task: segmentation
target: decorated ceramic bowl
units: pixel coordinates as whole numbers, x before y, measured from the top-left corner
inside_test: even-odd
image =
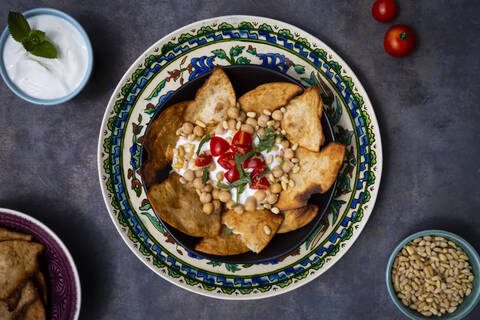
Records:
[[[72,70],[72,73],[79,72],[85,73],[76,86],[75,86],[64,95],[54,98],[41,98],[35,97],[27,93],[18,86],[10,77],[5,64],[4,51],[7,41],[11,34],[6,26],[0,37],[0,74],[8,88],[19,97],[28,102],[39,105],[57,105],[68,101],[72,99],[80,93],[89,81],[93,67],[93,59],[94,61],[92,46],[89,38],[83,27],[71,16],[59,10],[50,8],[37,8],[23,12],[23,15],[26,19],[42,15],[43,16],[50,16],[63,19],[72,29],[78,31],[78,36],[84,43],[86,54],[86,63],[82,66],[81,70]],[[75,60],[75,57],[71,57],[69,61]]]
[[[194,254],[204,258],[232,264],[237,263],[247,264],[264,262],[285,256],[299,247],[317,228],[326,214],[334,195],[336,183],[325,193],[312,196],[309,202],[319,206],[319,213],[309,224],[297,230],[282,234],[276,234],[270,243],[260,253],[248,252],[240,255],[222,256],[209,255],[195,250],[195,246],[202,238],[189,236],[179,231],[162,220],[157,216],[165,228],[178,243]],[[229,78],[238,97],[262,84],[272,82],[290,82],[296,84],[305,89],[302,83],[283,73],[263,66],[251,65],[234,65],[223,67]],[[207,72],[193,80],[188,82],[171,94],[157,110],[151,119],[146,131],[163,110],[170,106],[180,102],[194,99],[196,92],[203,84],[206,79],[210,76],[211,72]],[[322,125],[326,140],[325,145],[336,140],[332,126],[325,111],[322,117]],[[142,145],[140,163],[146,160],[147,154]],[[141,180],[146,192],[147,187]]]
[[[476,250],[465,240],[459,236],[450,232],[439,230],[426,230],[411,235],[409,236],[399,243],[391,255],[388,262],[386,272],[386,283],[388,291],[394,303],[404,315],[413,320],[437,319],[446,320],[457,320],[462,319],[470,313],[477,304],[480,299],[480,257]],[[453,242],[462,249],[469,258],[469,262],[472,268],[472,272],[474,276],[473,284],[473,288],[469,296],[464,297],[464,300],[453,313],[447,313],[439,317],[436,316],[428,317],[422,315],[416,311],[404,306],[393,289],[391,272],[394,260],[397,255],[405,245],[414,239],[423,236],[438,236],[443,237]]]
[[[33,241],[43,244],[45,248],[41,261],[42,265],[42,270],[46,278],[48,293],[46,310],[48,319],[55,320],[74,320],[78,319],[80,311],[81,295],[80,281],[76,267],[71,255],[66,247],[54,232],[42,223],[32,217],[20,212],[8,209],[0,208],[0,227],[4,227],[11,230],[33,235]]]

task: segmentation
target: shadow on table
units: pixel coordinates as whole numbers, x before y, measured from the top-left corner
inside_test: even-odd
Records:
[[[82,299],[81,312],[91,308],[92,301],[108,301],[111,290],[108,286],[109,282],[104,280],[103,272],[99,266],[106,265],[100,261],[102,254],[97,254],[100,249],[101,244],[105,243],[101,238],[101,233],[94,223],[83,224],[78,222],[75,218],[80,213],[70,208],[68,203],[61,203],[58,198],[54,199],[35,199],[31,197],[2,200],[1,207],[12,209],[25,213],[39,220],[50,228],[64,243],[70,252],[74,260],[77,267],[81,283]],[[85,305],[90,301],[89,306]],[[68,210],[68,215],[64,213]]]

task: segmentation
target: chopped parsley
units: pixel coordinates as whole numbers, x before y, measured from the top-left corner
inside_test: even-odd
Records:
[[[209,172],[208,166],[204,166],[203,169],[202,180],[202,184],[205,184],[207,182],[208,178],[208,170]]]
[[[201,149],[205,143],[209,141],[210,139],[211,141],[211,137],[209,133],[207,133],[202,139],[199,144],[196,154],[197,154],[197,157],[200,153]]]

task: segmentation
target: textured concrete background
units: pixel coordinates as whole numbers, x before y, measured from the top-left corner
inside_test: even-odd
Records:
[[[6,24],[7,10],[23,11],[37,7],[54,7],[71,14],[84,26],[92,41],[96,60],[93,78],[83,92],[71,102],[52,107],[34,106],[19,99],[0,82],[0,206],[26,212],[49,225],[69,247],[77,263],[83,288],[82,319],[211,319],[216,318],[249,319],[403,319],[391,301],[384,285],[384,271],[389,254],[398,242],[411,233],[429,228],[439,228],[459,233],[480,250],[480,238],[478,212],[480,205],[480,151],[479,108],[480,2],[442,0],[400,1],[400,13],[395,23],[408,23],[418,33],[418,50],[408,58],[394,59],[383,51],[383,35],[391,24],[376,23],[370,15],[371,1],[213,1],[90,1],[66,1],[1,0],[0,5],[0,25]],[[292,292],[266,300],[242,302],[222,301],[204,297],[180,289],[157,276],[133,255],[121,239],[110,220],[102,198],[97,174],[96,155],[98,134],[105,107],[115,86],[131,63],[148,47],[166,34],[186,24],[202,19],[226,14],[250,14],[280,19],[304,29],[326,42],[346,60],[363,83],[372,101],[381,127],[384,150],[384,169],[381,188],[375,209],[364,231],[352,248],[336,265],[318,279]],[[478,305],[468,319],[480,319],[480,309]]]

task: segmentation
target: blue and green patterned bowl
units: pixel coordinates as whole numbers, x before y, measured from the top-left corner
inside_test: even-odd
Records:
[[[426,230],[410,235],[401,242],[400,242],[392,253],[389,259],[386,270],[386,283],[388,291],[394,303],[404,315],[411,319],[418,320],[430,319],[451,320],[457,320],[462,319],[470,313],[475,307],[480,299],[480,257],[476,250],[466,240],[455,234],[446,231],[438,230]],[[431,317],[425,317],[418,312],[403,305],[402,303],[395,293],[392,283],[391,271],[394,260],[397,255],[404,246],[412,240],[422,236],[440,236],[450,240],[463,249],[466,254],[469,258],[469,262],[472,267],[472,272],[474,275],[473,288],[471,294],[460,304],[455,312],[451,313],[447,313],[440,317],[433,316]]]

